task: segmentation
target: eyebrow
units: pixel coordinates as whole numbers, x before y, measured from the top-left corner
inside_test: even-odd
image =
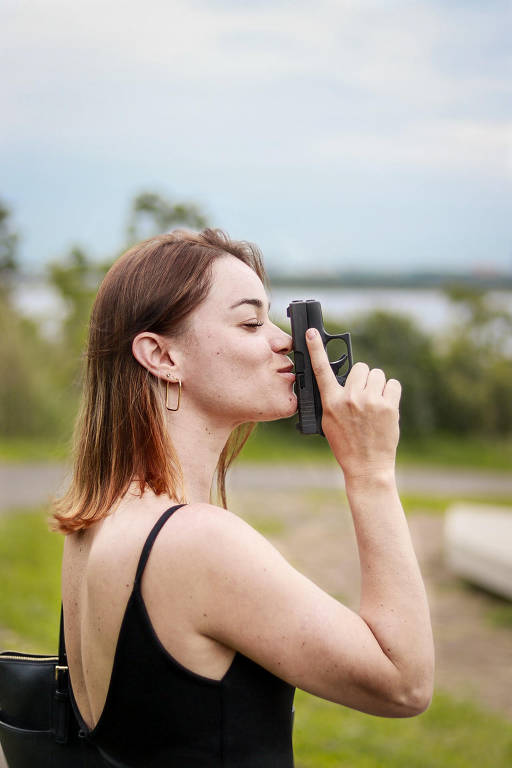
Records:
[[[248,304],[256,307],[262,309],[264,306],[263,302],[259,299],[253,298],[244,298],[230,306],[230,309],[233,309],[244,304]],[[270,310],[270,302],[268,302],[268,310]]]

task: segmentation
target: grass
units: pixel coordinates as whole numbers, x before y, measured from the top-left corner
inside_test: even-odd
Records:
[[[46,521],[47,509],[41,508],[18,511],[14,514],[0,516],[0,561],[2,569],[2,588],[0,592],[0,627],[9,630],[9,642],[20,642],[19,650],[56,654],[58,641],[58,627],[60,611],[60,572],[63,542],[63,536],[48,532]]]
[[[433,497],[417,494],[400,493],[400,498],[406,514],[423,513],[428,512],[432,514],[444,514],[449,506],[456,503],[462,503],[465,501],[460,494],[452,496]],[[468,503],[475,504],[489,504],[496,506],[512,507],[512,496],[494,496],[488,494],[484,496],[472,496],[467,498]]]
[[[422,465],[475,468],[509,472],[512,466],[512,438],[496,438],[466,437],[450,435],[436,435],[428,438],[400,441],[397,457],[398,465]],[[270,463],[330,463],[334,466],[335,462],[326,440],[320,436],[305,436],[290,430],[281,430],[273,425],[259,424],[241,453],[239,460],[245,462]],[[9,462],[32,461],[57,461],[69,459],[69,441],[38,438],[2,438],[0,442],[0,461]]]
[[[482,587],[468,582],[464,580],[459,580],[458,587],[481,598],[484,602],[486,608],[485,613],[487,621],[491,625],[510,630],[512,630],[512,602],[504,597],[496,594]]]
[[[69,446],[69,442],[61,441],[49,438],[27,438],[21,437],[5,438],[0,438],[0,461],[4,462],[61,461],[68,459],[70,453]]]
[[[465,467],[510,472],[512,465],[512,438],[498,438],[466,437],[440,434],[428,438],[401,440],[397,454],[397,465],[426,465],[457,468]],[[292,463],[303,462],[336,463],[327,442],[322,436],[310,436],[281,431],[261,423],[256,429],[244,448],[240,457],[242,461],[263,463],[272,462]]]
[[[488,609],[488,619],[493,625],[506,628],[512,630],[512,604],[504,600],[503,600]]]
[[[438,693],[426,713],[411,719],[391,719],[372,717],[319,699],[297,690],[295,702],[294,748],[297,768],[415,768],[506,768],[512,764],[512,732],[509,722],[496,714],[488,712],[467,701],[460,701],[449,695]]]
[[[280,518],[256,514],[250,515],[244,515],[244,519],[247,523],[260,532],[263,536],[270,537],[283,535],[286,529],[286,525]]]
[[[439,434],[427,438],[403,440],[399,444],[397,459],[399,464],[430,464],[434,466],[455,467],[463,467],[502,471],[510,473],[512,466],[512,436],[504,437],[497,437],[459,436],[448,434]]]
[[[425,768],[505,768],[512,764],[512,733],[510,722],[467,701],[462,701],[444,693],[437,693],[429,710],[417,718],[401,720],[372,717],[319,699],[299,690],[296,694],[294,740],[296,768]],[[48,532],[46,521],[47,510],[43,507],[0,517],[0,560],[2,564],[3,584],[0,593],[0,640],[6,627],[18,642],[12,649],[55,653],[57,644],[60,597],[60,567],[63,537]]]
[[[423,514],[444,515],[450,505],[466,502],[473,504],[490,504],[494,506],[512,507],[512,495],[472,495],[466,499],[459,495],[430,496],[423,494],[400,493],[400,498],[406,515]],[[330,488],[315,488],[302,491],[302,495],[311,505],[311,514],[321,510],[322,506],[330,504],[334,505],[339,504],[341,498],[348,505],[345,493],[341,490]],[[256,517],[252,523],[257,528],[260,521]]]

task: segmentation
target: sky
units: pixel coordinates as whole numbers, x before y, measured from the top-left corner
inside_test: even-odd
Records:
[[[0,199],[9,206],[21,236],[20,257],[25,269],[37,271],[78,244],[96,258],[107,258],[123,245],[131,200],[142,191],[156,191],[176,201],[195,202],[204,210],[211,225],[223,228],[233,237],[255,242],[262,248],[268,268],[289,272],[461,270],[512,270],[512,47],[512,4],[507,0],[260,0],[117,0],[71,3],[67,0],[3,0],[0,10],[2,85],[0,132]]]

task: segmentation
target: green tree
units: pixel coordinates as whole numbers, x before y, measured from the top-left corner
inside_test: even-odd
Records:
[[[66,418],[62,395],[55,385],[55,372],[58,368],[58,357],[56,346],[41,336],[38,324],[20,313],[13,298],[13,290],[19,275],[18,249],[19,237],[12,227],[9,208],[0,202],[0,325],[2,332],[0,344],[0,435],[6,437],[19,436],[30,437],[43,434],[47,436],[62,435]]]
[[[436,367],[434,347],[430,337],[420,329],[411,317],[383,311],[376,311],[353,319],[351,325],[354,354],[354,361],[363,360],[371,367],[383,368],[387,378],[397,378],[402,385],[400,432],[405,436],[422,436],[434,432],[438,425],[438,420],[432,394],[436,384]]]
[[[196,204],[181,202],[174,202],[155,192],[142,192],[136,196],[132,202],[127,232],[128,244],[131,244],[154,235],[170,231],[173,228],[180,226],[189,226],[195,229],[201,229],[207,226],[207,219]]]
[[[434,393],[440,423],[449,432],[464,433],[510,434],[512,427],[512,315],[508,310],[493,305],[487,292],[469,289],[464,286],[453,286],[446,290],[448,297],[461,309],[461,318],[451,329],[438,356],[438,383]]]
[[[59,367],[59,355],[55,345],[41,337],[36,323],[20,314],[6,296],[0,295],[0,325],[2,329],[2,338],[0,344],[0,369],[3,373],[0,377],[0,433],[3,437],[22,436],[62,436],[66,431],[66,424],[70,417],[69,409],[66,409],[66,393],[56,386],[55,373]]]
[[[0,292],[5,296],[9,294],[11,290],[13,281],[19,269],[17,250],[19,239],[18,233],[13,230],[11,220],[11,213],[7,205],[0,200]]]
[[[94,299],[101,281],[114,261],[115,256],[99,261],[93,259],[81,248],[77,246],[70,251],[65,258],[50,264],[48,271],[49,282],[63,301],[66,308],[66,315],[61,329],[62,357],[58,375],[61,386],[65,386],[78,391],[82,359],[86,341],[89,317]],[[146,237],[152,236],[179,224],[187,224],[201,227],[206,225],[206,218],[195,205],[178,202],[173,204],[158,194],[147,192],[136,196],[131,205],[131,221],[128,234],[130,238],[136,236],[139,240],[143,229]]]
[[[510,344],[510,339],[512,335],[512,314],[509,309],[493,304],[490,299],[489,293],[482,289],[469,288],[465,286],[454,285],[445,289],[445,294],[451,302],[461,310],[462,319],[452,327],[450,337],[456,339],[470,335],[479,349],[487,356],[500,357],[504,355],[512,359],[512,348]]]
[[[53,262],[49,267],[49,281],[65,304],[66,314],[62,329],[62,340],[65,345],[70,360],[72,369],[76,368],[76,363],[81,354],[86,338],[88,321],[92,304],[100,283],[111,263],[101,263],[93,260],[79,247],[74,247],[63,261]]]
[[[67,311],[63,327],[63,337],[70,355],[76,360],[84,346],[91,307],[101,281],[115,259],[115,255],[100,262],[89,257],[81,247],[74,247],[65,258],[50,265],[48,274],[50,282],[66,305]],[[128,231],[129,245],[143,237],[149,237],[168,230],[174,226],[185,225],[196,227],[204,227],[207,223],[206,217],[195,204],[180,202],[172,203],[161,195],[153,192],[145,192],[136,196],[131,205]]]
[[[57,339],[49,340],[42,337],[36,322],[22,317],[11,300],[11,289],[19,271],[17,256],[18,235],[13,228],[8,207],[0,201],[0,321],[3,332],[0,348],[0,434],[6,436],[30,436],[67,438],[70,432],[77,404],[83,355],[91,306],[101,281],[114,260],[115,255],[99,262],[93,259],[80,247],[74,247],[64,258],[50,264],[47,271],[47,279],[66,306],[66,314]],[[177,225],[204,227],[207,219],[194,204],[177,202],[172,203],[156,193],[144,193],[135,198],[131,207],[130,237],[152,236]]]

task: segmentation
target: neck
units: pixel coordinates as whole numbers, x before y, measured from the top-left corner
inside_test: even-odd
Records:
[[[188,503],[209,503],[212,484],[219,457],[233,428],[229,426],[216,424],[206,416],[197,412],[188,413],[186,409],[181,409],[177,412],[169,412],[167,424],[172,441],[183,472],[185,486],[184,491]]]

